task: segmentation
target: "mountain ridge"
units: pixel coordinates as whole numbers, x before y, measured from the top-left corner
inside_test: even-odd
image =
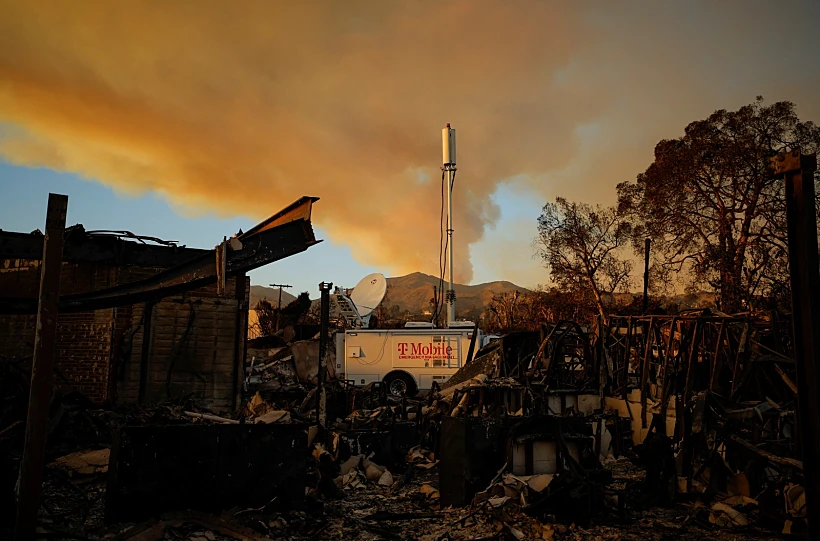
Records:
[[[387,292],[379,308],[383,316],[389,319],[400,319],[406,317],[429,315],[432,311],[433,288],[439,286],[439,278],[419,271],[405,275],[387,278]],[[525,292],[531,291],[505,279],[472,285],[464,284],[454,284],[456,295],[456,316],[460,319],[472,319],[482,314],[495,296],[516,291]],[[705,292],[675,294],[672,298],[682,308],[714,306],[714,294]],[[254,310],[259,300],[266,299],[275,307],[278,300],[279,289],[257,285],[252,285],[250,292],[250,308]],[[641,295],[640,293],[619,293],[615,296],[621,304],[628,304]],[[293,301],[296,297],[286,291],[282,291],[282,307]],[[312,303],[319,303],[318,299],[314,299]],[[447,288],[446,280],[442,287]]]
[[[439,286],[439,278],[420,272],[415,272],[403,276],[387,278],[388,289],[382,309],[389,311],[407,311],[413,314],[420,314],[431,310],[430,302],[434,294],[434,288]],[[462,284],[454,284],[457,317],[472,315],[485,309],[495,295],[517,291],[525,292],[529,290],[508,281],[499,280],[474,285]],[[449,286],[445,280],[441,285],[445,289]]]
[[[406,275],[387,278],[387,292],[380,308],[387,313],[406,313],[418,315],[431,310],[430,300],[434,297],[434,287],[438,287],[440,281],[437,277],[421,272],[414,272]],[[517,291],[525,292],[529,290],[508,281],[500,280],[471,285],[465,284],[455,284],[457,316],[461,317],[483,311],[495,295]],[[278,301],[279,288],[272,288],[259,285],[252,285],[250,291],[250,308],[254,309],[259,300],[265,299],[275,306]],[[297,297],[283,290],[282,295],[282,305],[285,306]],[[442,288],[447,289],[446,280]]]

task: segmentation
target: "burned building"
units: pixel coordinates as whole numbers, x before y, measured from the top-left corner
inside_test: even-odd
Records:
[[[194,249],[158,239],[136,236],[129,232],[87,231],[80,224],[65,230],[60,283],[61,302],[57,328],[54,383],[59,388],[78,391],[95,403],[148,403],[186,395],[194,396],[218,411],[235,407],[239,400],[248,321],[249,270],[302,251],[316,242],[310,224],[310,208],[316,198],[304,198],[255,227],[220,244],[215,250]],[[24,365],[32,357],[36,323],[35,311],[43,249],[43,235],[38,231],[29,234],[0,231],[0,358]]]
[[[177,404],[132,409],[132,415],[85,410],[69,419],[114,419],[112,434],[95,435],[74,453],[54,457],[48,468],[80,477],[107,473],[107,484],[87,491],[71,488],[79,507],[105,493],[108,523],[149,519],[123,533],[122,539],[159,539],[169,530],[179,539],[203,526],[240,539],[299,538],[331,539],[371,537],[417,539],[647,539],[734,538],[733,529],[763,539],[770,533],[800,534],[808,531],[812,464],[800,446],[798,336],[788,332],[795,315],[688,310],[672,315],[611,315],[588,327],[573,321],[542,322],[538,331],[512,332],[481,348],[449,380],[422,397],[391,396],[379,380],[360,388],[329,370],[329,291],[333,284],[323,283],[318,344],[284,343],[279,336],[246,352],[246,270],[306,249],[313,241],[307,200],[209,251],[189,252],[171,245],[150,246],[77,230],[68,231],[62,266],[56,381],[64,387],[83,385],[71,354],[91,360],[82,365],[94,373],[97,361],[106,372],[84,384],[97,401],[146,403],[190,393],[217,407],[232,405],[240,393],[242,359],[247,356],[248,391],[255,393],[245,407],[220,417],[208,409]],[[19,362],[27,356],[25,332],[31,333],[32,286],[24,287],[39,247],[21,248],[37,236],[10,236],[0,251],[6,262],[2,287],[15,293],[0,300],[4,321],[22,331],[3,331],[4,357]],[[20,491],[19,522],[34,530],[38,501]],[[24,455],[19,485],[37,496],[40,480],[26,473]],[[106,242],[114,247],[97,262],[101,247],[82,250],[73,244]],[[121,528],[95,519],[93,530],[105,536]],[[70,501],[51,484],[42,490],[47,500]],[[71,528],[76,537],[92,529],[84,514]],[[40,407],[40,417],[30,416],[45,434],[47,413]],[[3,430],[22,440],[19,419]],[[186,508],[215,515],[175,514]],[[155,262],[161,256],[175,259],[163,267]],[[15,481],[6,475],[7,495]]]

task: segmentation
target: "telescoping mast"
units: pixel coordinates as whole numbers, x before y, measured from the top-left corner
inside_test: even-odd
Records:
[[[473,321],[456,321],[453,264],[453,235],[452,194],[456,171],[456,132],[448,123],[442,132],[443,154],[442,171],[447,183],[447,212],[445,257],[449,259],[448,282],[445,298],[447,306],[447,328],[435,328],[431,322],[410,322],[400,329],[370,329],[368,319],[371,312],[383,299],[387,287],[383,275],[375,274],[366,277],[358,284],[349,297],[340,290],[336,298],[348,328],[336,335],[337,373],[357,387],[380,381],[390,394],[413,396],[420,390],[432,389],[434,383],[441,385],[468,362],[469,351],[484,345],[484,337]]]
[[[442,131],[443,164],[442,169],[446,176],[447,186],[447,227],[446,231],[448,251],[447,258],[449,263],[448,272],[448,287],[445,297],[445,302],[447,306],[447,327],[451,326],[455,321],[455,296],[453,270],[453,240],[452,197],[453,187],[456,171],[456,130],[448,123]]]

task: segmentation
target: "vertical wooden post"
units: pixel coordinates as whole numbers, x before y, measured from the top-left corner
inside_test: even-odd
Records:
[[[650,360],[650,356],[652,345],[652,336],[654,332],[654,317],[650,317],[648,326],[645,329],[645,349],[641,367],[641,402],[642,410],[641,414],[642,424],[642,428],[647,428],[647,398],[649,386]]]
[[[466,359],[464,365],[468,364],[472,361],[475,350],[476,343],[479,331],[479,323],[477,318],[472,332],[470,344],[468,350]],[[539,362],[539,359],[534,359],[534,366]],[[449,363],[449,354],[448,356],[448,365]]]
[[[143,333],[140,364],[140,376],[138,396],[138,401],[139,405],[143,406],[147,404],[149,377],[149,365],[151,345],[152,321],[152,315],[156,302],[153,300],[149,300],[144,303],[143,314]]]
[[[233,409],[238,410],[242,405],[242,401],[245,376],[245,362],[247,354],[248,321],[249,313],[249,305],[246,299],[248,290],[247,284],[248,280],[243,272],[235,277],[236,282],[235,286],[234,297],[237,302],[237,312],[235,322],[236,327],[235,334],[234,377],[234,386]]]
[[[720,362],[720,356],[721,344],[724,328],[725,320],[723,317],[720,322],[718,332],[714,355],[711,369],[710,378],[709,390],[712,391],[720,372],[721,365]]]
[[[19,496],[15,528],[15,539],[19,541],[32,539],[35,534],[41,493],[49,410],[51,396],[59,296],[63,243],[68,200],[66,195],[49,194],[40,282],[38,311],[31,374],[31,384],[28,407],[23,459],[21,468]]]
[[[816,168],[816,155],[803,155],[798,151],[777,155],[772,161],[774,173],[785,177],[786,213],[787,221],[795,357],[798,392],[799,432],[802,445],[802,456],[804,467],[809,539],[820,539],[820,469],[817,459],[820,454],[820,376],[820,290],[820,270],[815,201],[814,172]]]
[[[627,402],[628,398],[629,376],[629,370],[631,362],[631,350],[632,328],[633,327],[632,316],[628,316],[627,321],[627,332],[625,340],[624,351],[625,351],[623,363],[623,372],[624,372],[622,385],[623,387],[623,397]]]
[[[648,293],[649,275],[650,253],[651,238],[645,238],[645,262],[643,284],[643,295],[642,314],[646,314],[648,310]]]
[[[329,319],[330,302],[329,295],[333,284],[323,282],[319,284],[321,295],[320,306],[321,310],[320,319],[319,360],[318,374],[317,377],[318,382],[317,401],[317,422],[319,426],[320,434],[326,424],[326,395],[324,386],[327,372],[327,363]]]

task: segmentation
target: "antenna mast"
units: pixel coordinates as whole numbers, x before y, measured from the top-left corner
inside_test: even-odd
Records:
[[[445,301],[447,304],[447,323],[448,327],[455,322],[455,302],[456,298],[454,289],[453,274],[453,246],[452,195],[453,186],[456,170],[456,130],[450,127],[448,122],[446,126],[442,131],[443,161],[442,170],[445,172],[447,181],[447,198],[448,202],[447,225],[447,236],[449,267],[449,285],[445,297]]]

